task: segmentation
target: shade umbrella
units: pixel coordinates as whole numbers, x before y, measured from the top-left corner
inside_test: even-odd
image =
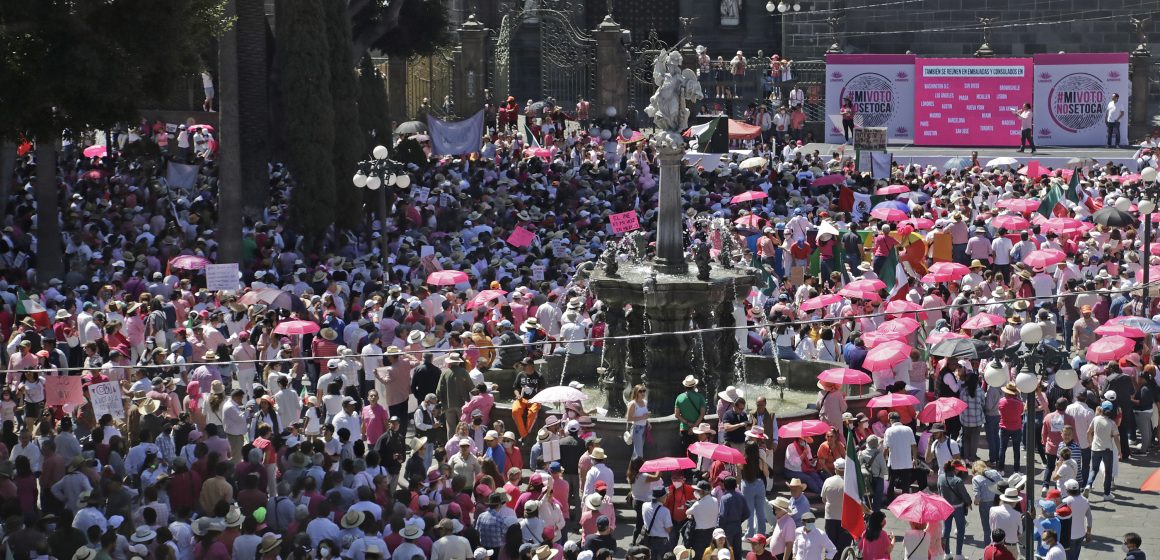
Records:
[[[1065,165],[1072,168],[1083,167],[1091,165],[1095,165],[1099,162],[1093,158],[1089,157],[1075,157],[1068,160],[1068,161]]]
[[[1156,469],[1140,486],[1140,491],[1151,492],[1155,492],[1160,491],[1160,469]]]
[[[1001,167],[1005,166],[1010,167],[1020,165],[1017,159],[1010,157],[998,157],[1000,158],[995,158],[987,162],[984,167],[990,168],[997,167]]]
[[[968,338],[946,338],[932,345],[929,352],[932,356],[951,358],[982,359],[993,356],[993,352],[987,343],[980,340]]]
[[[832,368],[823,371],[818,376],[817,380],[842,385],[859,385],[871,382],[871,377],[862,371],[848,368]]]
[[[1153,265],[1149,267],[1149,278],[1150,282],[1154,282],[1160,279],[1160,266]],[[1145,270],[1141,269],[1136,272],[1136,281],[1142,283],[1143,281],[1144,271]]]
[[[896,184],[879,188],[875,192],[876,195],[895,195],[910,192],[910,188],[905,185]]]
[[[744,202],[749,202],[767,198],[768,196],[765,192],[759,191],[747,191],[731,198],[730,204],[736,204]]]
[[[104,145],[94,145],[86,148],[83,151],[84,156],[88,158],[99,158],[107,156],[107,147]]]
[[[938,494],[926,492],[916,492],[897,496],[887,508],[901,520],[917,523],[931,523],[944,521],[954,513],[954,507]]]
[[[956,417],[964,411],[968,405],[961,399],[954,397],[942,397],[927,404],[919,414],[918,419],[926,423],[943,422],[950,418]]]
[[[763,157],[751,157],[742,161],[739,165],[739,169],[759,169],[769,164],[769,160]]]
[[[906,406],[913,406],[919,403],[918,399],[912,395],[905,393],[888,393],[871,399],[867,402],[867,406],[871,408],[892,408]]]
[[[884,310],[887,315],[893,317],[909,316],[924,320],[928,317],[920,304],[904,300],[894,300],[887,303]]]
[[[1063,217],[1055,217],[1046,220],[1040,224],[1041,228],[1044,232],[1053,232],[1057,234],[1063,234],[1078,233],[1085,230],[1084,222],[1073,218]]]
[[[737,225],[755,230],[761,228],[761,223],[764,219],[755,214],[748,214],[733,221]]]
[[[947,274],[927,273],[918,280],[925,284],[935,284],[955,281],[955,278]]]
[[[618,135],[618,142],[624,144],[629,144],[641,141],[645,138],[644,133],[638,130],[634,130],[629,137],[625,137],[622,135]]]
[[[845,286],[853,289],[865,291],[878,291],[886,288],[885,282],[879,279],[860,279],[849,283]]]
[[[900,342],[905,342],[907,335],[898,332],[878,331],[872,331],[862,335],[863,341],[867,348],[875,348],[887,342],[895,341]]]
[[[779,428],[778,433],[779,437],[788,438],[797,438],[808,437],[825,434],[832,428],[827,422],[816,420],[803,420],[801,421],[791,422]]]
[[[544,404],[573,402],[586,400],[590,397],[579,389],[564,385],[545,388],[532,397],[531,402],[541,403]]]
[[[504,290],[490,290],[483,290],[474,296],[466,305],[466,309],[471,310],[483,305],[495,299],[497,299],[507,294],[508,292]]]
[[[695,468],[697,463],[687,457],[663,457],[661,458],[645,461],[638,472],[647,473],[655,473],[676,471]]]
[[[449,270],[443,270],[430,273],[426,280],[426,284],[437,285],[453,285],[469,281],[467,273],[461,271]]]
[[[745,460],[743,454],[739,451],[729,446],[707,441],[703,441],[690,444],[687,449],[689,453],[700,457],[712,460],[718,460],[726,463],[735,464],[744,464]]]
[[[1097,224],[1112,227],[1123,227],[1131,225],[1136,222],[1135,218],[1130,214],[1117,209],[1111,206],[1107,206],[1096,211],[1092,216],[1092,221]]]
[[[1132,326],[1122,324],[1104,324],[1094,330],[1095,334],[1103,336],[1121,336],[1127,338],[1143,338],[1148,335],[1142,330]]]
[[[188,130],[192,132],[199,130],[205,130],[212,133],[215,130],[213,126],[208,124],[195,124],[188,127]]]
[[[1067,257],[1066,253],[1057,249],[1040,249],[1029,252],[1023,260],[1023,263],[1034,268],[1046,268],[1050,266],[1059,264],[1065,261]]]
[[[825,294],[809,299],[802,303],[800,309],[804,311],[809,311],[822,308],[842,301],[843,297],[838,294]]]
[[[894,208],[878,208],[872,210],[870,214],[872,217],[889,222],[900,222],[908,218],[908,214],[907,213]]]
[[[963,323],[962,328],[965,330],[970,330],[983,329],[1003,325],[1007,320],[999,315],[983,312],[975,315]]]
[[[210,262],[206,258],[194,255],[180,255],[170,259],[169,264],[170,268],[186,270],[200,270],[205,269]]]
[[[1121,359],[1131,353],[1136,342],[1126,337],[1113,335],[1101,338],[1091,345],[1088,349],[1085,357],[1090,362],[1107,362]]]
[[[887,332],[894,332],[906,335],[911,334],[919,328],[919,322],[912,318],[906,317],[902,317],[883,322],[876,330]]]
[[[959,170],[968,168],[972,166],[972,160],[967,157],[955,157],[948,160],[944,163],[943,168],[944,171]]]
[[[1148,334],[1160,334],[1160,324],[1145,317],[1133,316],[1121,316],[1109,320],[1107,324],[1131,326]]]
[[[894,341],[896,342],[886,342],[870,350],[867,354],[863,362],[863,368],[872,371],[883,371],[888,370],[899,363],[909,359],[913,347],[903,342]]]
[[[395,127],[394,134],[402,135],[407,134],[415,134],[427,131],[427,125],[419,121],[407,121]]]
[[[275,288],[265,288],[247,292],[238,299],[238,303],[246,306],[262,304],[275,308],[291,309],[291,294]]]
[[[849,298],[856,299],[867,300],[876,302],[881,301],[881,297],[877,290],[870,290],[851,288],[849,285],[839,290],[838,294]]]
[[[928,346],[932,346],[946,340],[965,339],[970,339],[968,335],[962,333],[947,331],[940,331],[929,334],[925,341]]]
[[[877,203],[873,208],[875,209],[884,208],[892,208],[904,212],[909,213],[910,209],[908,203],[898,200],[888,200]]]
[[[813,180],[810,186],[823,186],[838,185],[844,183],[846,180],[846,176],[839,173],[826,175]]]
[[[1025,214],[1032,212],[1039,208],[1041,201],[1034,199],[1005,199],[996,203],[996,207],[1008,209]]]
[[[917,230],[928,230],[934,227],[934,220],[926,218],[909,218],[899,223],[900,226],[905,225],[910,225]]]
[[[959,263],[949,262],[939,262],[933,264],[928,268],[929,272],[942,276],[952,278],[952,281],[961,279],[970,273],[970,269],[965,265]]]
[[[290,320],[279,323],[273,330],[274,334],[289,335],[301,335],[319,332],[321,328],[318,324],[312,321],[298,320]]]
[[[989,223],[993,228],[1004,228],[1010,231],[1024,230],[1029,228],[1030,222],[1025,218],[1016,215],[1004,214],[992,218]]]

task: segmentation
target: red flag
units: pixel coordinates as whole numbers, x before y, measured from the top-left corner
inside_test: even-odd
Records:
[[[841,185],[838,200],[838,205],[841,210],[845,212],[852,212],[854,208],[855,202],[854,192],[849,188]]]
[[[1028,162],[1026,176],[1033,181],[1038,180],[1041,173],[1040,170],[1040,166],[1038,160],[1033,160]]]

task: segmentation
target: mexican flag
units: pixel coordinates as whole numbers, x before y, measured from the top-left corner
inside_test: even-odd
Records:
[[[691,150],[699,151],[699,146],[707,146],[715,133],[719,121],[724,120],[714,118],[703,124],[693,126],[689,128],[685,135],[691,137],[690,146]]]
[[[1065,193],[1065,198],[1074,203],[1079,203],[1081,200],[1081,195],[1078,188],[1079,186],[1080,177],[1078,171],[1073,173],[1069,181],[1067,189]]]
[[[1036,211],[1046,218],[1051,218],[1054,214],[1055,208],[1063,198],[1065,193],[1059,186],[1054,184],[1048,187],[1040,205]],[[1079,174],[1073,174],[1074,178]]]
[[[846,465],[843,476],[844,488],[841,523],[842,528],[849,532],[856,541],[861,537],[865,529],[862,497],[865,491],[865,484],[857,455],[857,444],[854,438],[853,430],[848,430],[846,446]]]
[[[541,147],[541,144],[537,138],[533,133],[527,121],[524,122],[523,129],[523,134],[524,134],[527,146],[536,148]]]
[[[39,329],[47,329],[51,328],[51,323],[47,311],[39,301],[27,295],[22,289],[18,289],[16,311],[17,318],[24,316],[31,317],[36,323]]]

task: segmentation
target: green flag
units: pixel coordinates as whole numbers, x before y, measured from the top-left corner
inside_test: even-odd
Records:
[[[898,254],[896,249],[891,249],[889,253],[885,258],[881,274],[879,279],[886,284],[888,292],[893,292],[898,280],[897,274],[898,262]]]
[[[1052,218],[1054,209],[1063,197],[1063,190],[1057,185],[1053,184],[1048,187],[1046,192],[1042,198],[1042,202],[1036,211],[1046,218]]]
[[[692,149],[700,151],[702,147],[708,146],[716,131],[719,122],[722,119],[712,118],[708,122],[690,127],[689,131],[693,139],[690,145]]]
[[[1066,199],[1074,203],[1080,203],[1080,196],[1078,188],[1080,179],[1080,175],[1077,169],[1077,171],[1073,173],[1069,181],[1065,195]]]

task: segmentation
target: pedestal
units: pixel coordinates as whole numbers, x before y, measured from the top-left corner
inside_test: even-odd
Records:
[[[657,150],[660,172],[659,200],[655,268],[659,272],[669,274],[683,274],[688,272],[688,265],[685,259],[684,246],[684,225],[681,207],[680,167],[685,151],[682,138],[674,133],[658,133]],[[664,134],[677,137],[660,138]]]
[[[606,115],[611,111],[616,116],[625,115],[628,93],[627,54],[621,39],[622,28],[607,15],[604,20],[593,32],[596,42],[596,98],[593,103],[594,115]]]
[[[459,34],[461,45],[458,50],[455,85],[455,106],[461,116],[470,116],[483,107],[483,92],[487,77],[486,62],[486,42],[489,32],[472,14],[459,29]]]

